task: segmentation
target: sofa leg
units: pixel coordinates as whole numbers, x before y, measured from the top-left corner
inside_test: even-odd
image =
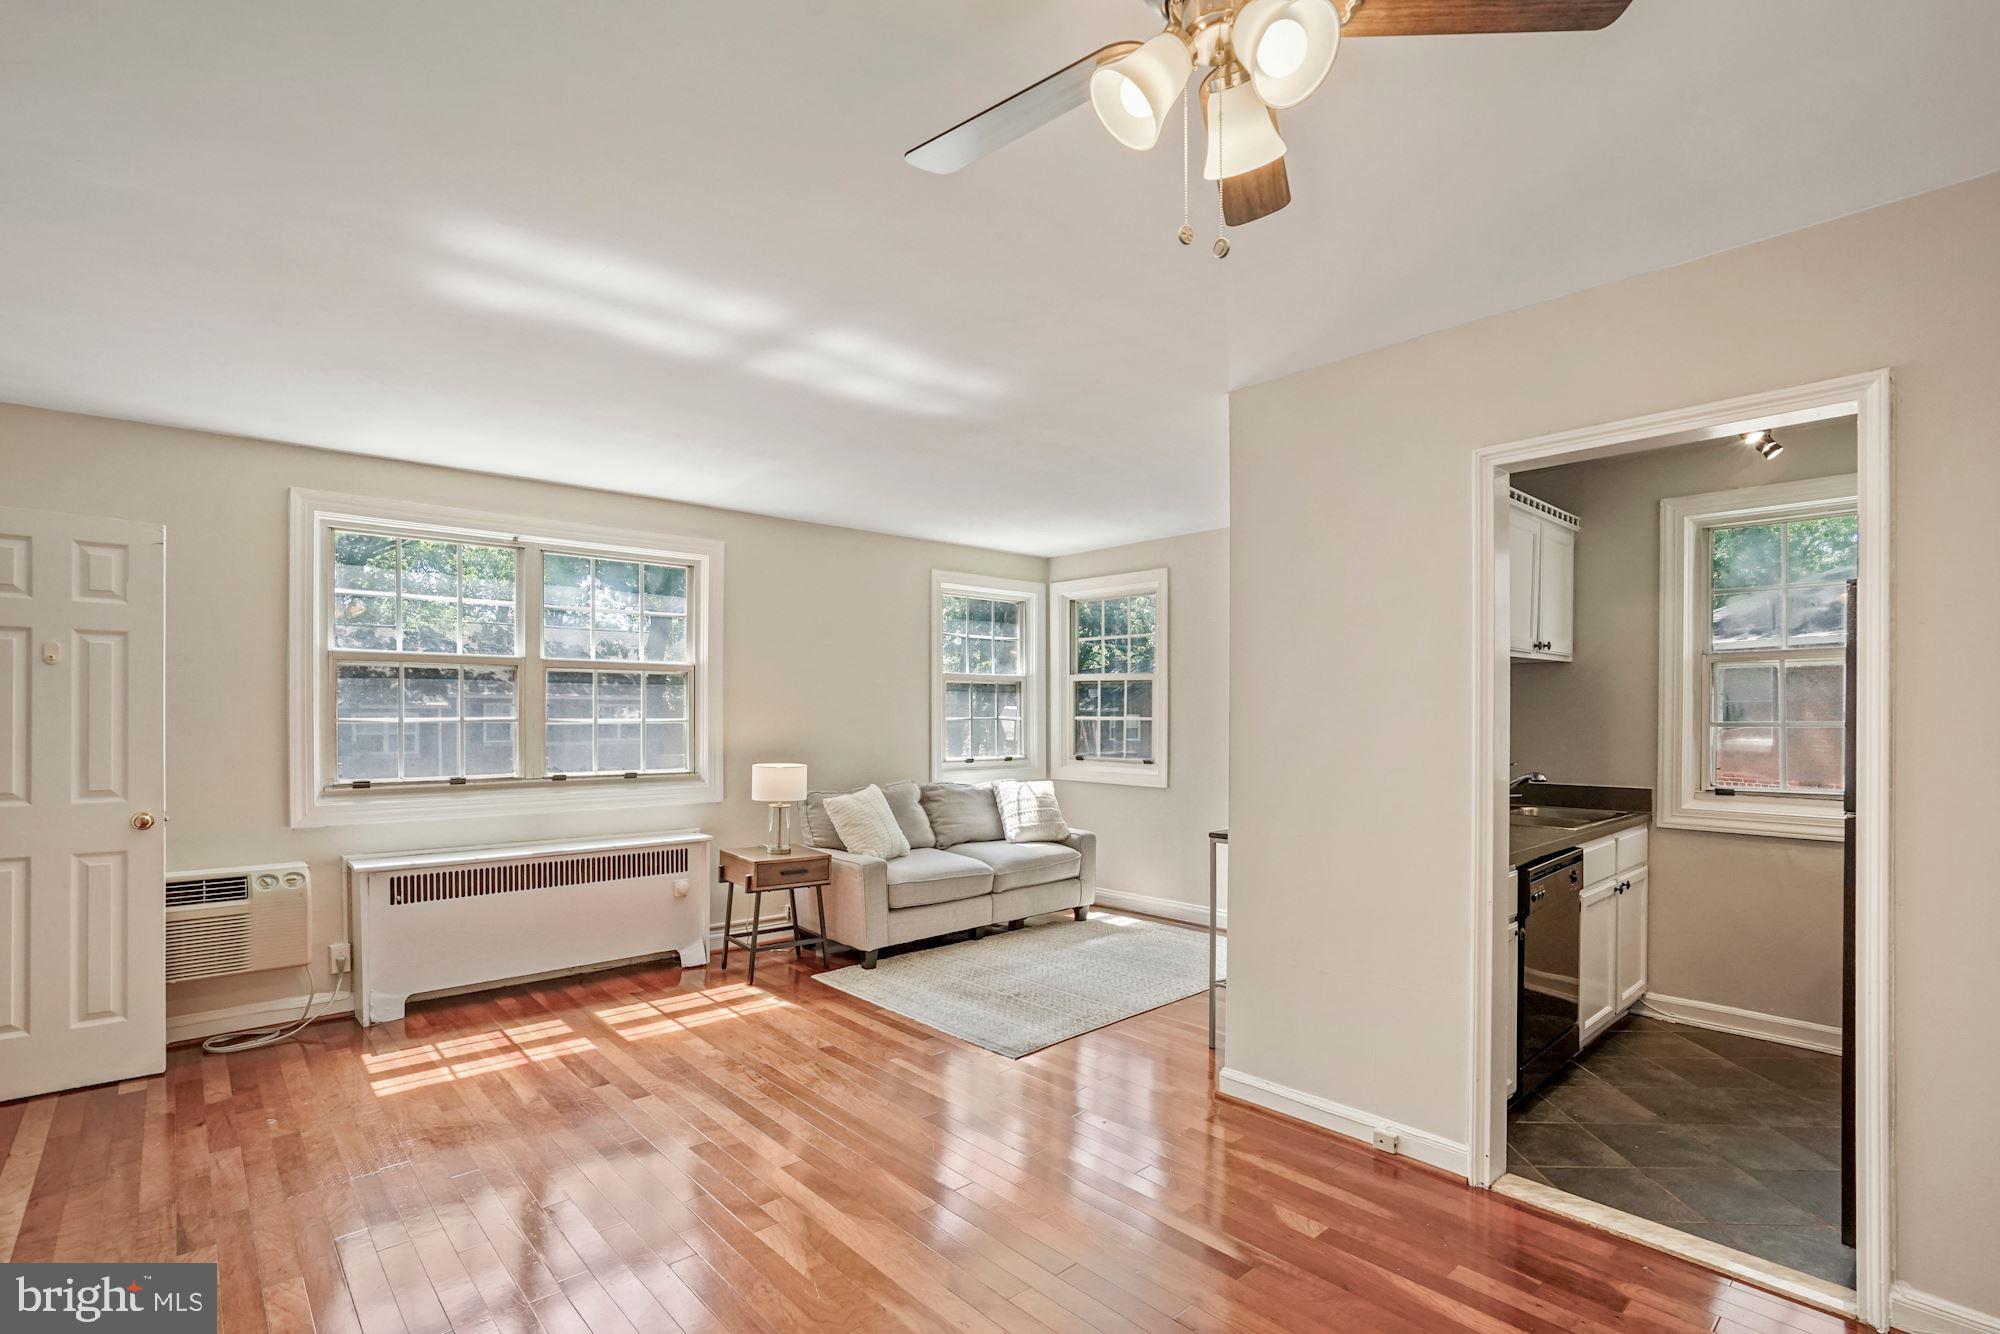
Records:
[[[1079,905],[1074,910],[1076,920],[1080,922],[1087,920],[1090,911],[1088,905]]]
[[[1026,924],[1024,919],[1012,919],[1008,924],[1008,930],[1012,931],[1024,929]]]
[[[877,965],[879,950],[869,949],[864,952],[861,966],[865,969],[874,969]]]

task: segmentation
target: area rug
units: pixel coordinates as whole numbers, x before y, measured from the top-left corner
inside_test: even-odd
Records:
[[[1013,1059],[1205,990],[1208,942],[1204,931],[1111,915],[1051,923],[881,959],[874,970],[851,966],[814,975],[818,981],[873,1004]]]

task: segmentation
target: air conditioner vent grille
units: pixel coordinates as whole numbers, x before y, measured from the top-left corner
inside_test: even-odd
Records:
[[[242,902],[248,899],[249,881],[247,876],[235,875],[208,878],[168,881],[166,885],[166,907],[174,908],[233,902]]]
[[[674,847],[631,852],[572,856],[546,860],[478,865],[426,872],[401,873],[390,876],[389,903],[394,906],[434,903],[477,897],[669,875],[686,875],[690,868],[688,847]]]
[[[239,914],[169,921],[166,932],[166,980],[176,982],[252,971],[253,959],[252,923],[248,912]]]

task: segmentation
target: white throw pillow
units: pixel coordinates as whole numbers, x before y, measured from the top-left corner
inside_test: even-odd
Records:
[[[1034,842],[1059,842],[1069,837],[1071,832],[1063,816],[1051,781],[1021,781],[1001,780],[995,784],[995,796],[1006,840],[1011,843]]]
[[[912,849],[880,787],[872,784],[858,792],[825,797],[824,804],[826,813],[847,850],[854,853],[890,860],[907,855]]]

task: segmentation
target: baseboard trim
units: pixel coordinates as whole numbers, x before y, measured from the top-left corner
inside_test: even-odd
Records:
[[[1750,1037],[1825,1053],[1838,1054],[1842,1051],[1842,1033],[1838,1027],[1830,1026],[1711,1003],[1647,992],[1633,1007],[1640,1013],[1670,1022]]]
[[[1094,891],[1096,904],[1109,908],[1140,913],[1204,927],[1208,924],[1209,913],[1206,904],[1137,894],[1100,887]],[[1225,908],[1215,913],[1218,928],[1226,931],[1228,914]]]
[[[2000,1334],[2000,1317],[1924,1292],[1899,1281],[1891,1286],[1890,1317],[1894,1328],[1913,1334]]]
[[[1354,1108],[1227,1067],[1218,1072],[1217,1091],[1229,1097],[1326,1129],[1373,1147],[1372,1134],[1383,1128],[1398,1136],[1399,1154],[1460,1177],[1469,1175],[1468,1146],[1431,1133],[1375,1116]]]
[[[239,1030],[294,1023],[302,1017],[312,996],[302,994],[266,1002],[257,1002],[170,1016],[166,1024],[166,1042],[170,1046]],[[325,1005],[315,1019],[348,1017],[353,1014],[353,1002],[350,994]],[[342,989],[351,984],[351,976]]]

